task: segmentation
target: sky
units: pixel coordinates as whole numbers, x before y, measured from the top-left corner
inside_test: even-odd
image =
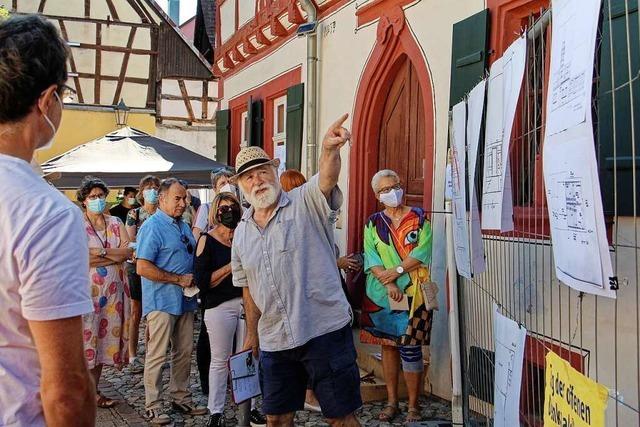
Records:
[[[197,3],[197,0],[180,0],[180,24],[181,24],[195,15]],[[162,8],[168,15],[168,0],[155,0]]]

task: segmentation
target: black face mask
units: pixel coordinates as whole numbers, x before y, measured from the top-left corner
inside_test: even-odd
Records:
[[[241,217],[241,212],[239,206],[235,204],[232,205],[222,206],[218,208],[217,217],[218,222],[231,230],[235,229],[240,221]]]

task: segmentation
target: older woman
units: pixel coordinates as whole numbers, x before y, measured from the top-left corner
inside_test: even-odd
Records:
[[[232,193],[220,192],[212,202],[209,212],[209,223],[213,225],[208,233],[202,233],[197,243],[195,262],[195,282],[200,290],[201,305],[204,310],[204,321],[207,325],[211,355],[208,383],[209,387],[208,408],[211,414],[208,426],[214,427],[226,425],[223,413],[226,397],[228,373],[228,359],[234,351],[234,339],[237,348],[241,348],[245,333],[245,324],[242,303],[242,289],[233,286],[231,272],[231,243],[234,231],[241,218],[241,208],[238,200]],[[266,425],[264,417],[253,407],[250,416],[251,425]]]
[[[156,212],[158,204],[158,190],[160,185],[160,181],[158,177],[151,175],[147,175],[142,178],[139,183],[137,199],[141,206],[130,210],[127,216],[126,230],[131,241],[135,243],[138,231],[144,222],[152,215]],[[126,266],[127,275],[131,292],[131,319],[129,329],[129,354],[131,358],[131,364],[130,369],[132,373],[142,373],[144,369],[144,365],[137,357],[139,330],[142,313],[142,293],[141,278],[136,272],[134,260],[130,260]]]
[[[422,346],[429,344],[431,327],[432,311],[426,310],[420,286],[430,279],[429,265],[431,258],[432,235],[430,223],[421,209],[403,205],[403,192],[397,172],[382,169],[373,176],[371,184],[376,197],[384,206],[383,210],[372,215],[365,226],[364,238],[366,283],[366,294],[363,304],[361,340],[366,343],[382,345],[382,357],[383,369],[388,395],[388,402],[378,419],[389,422],[398,415],[398,376],[401,363],[409,395],[407,422],[417,422],[421,420],[418,399],[422,385],[423,363]]]
[[[77,193],[77,199],[84,211],[85,227],[89,243],[90,271],[90,285],[94,308],[94,312],[83,316],[85,357],[94,378],[97,394],[96,398],[98,407],[108,408],[114,406],[116,402],[100,394],[98,387],[103,365],[109,365],[119,368],[128,362],[128,338],[129,290],[125,275],[123,264],[132,254],[127,233],[121,220],[117,217],[104,214],[109,189],[103,181],[94,177],[85,177]]]
[[[237,195],[237,190],[235,185],[231,184],[229,180],[234,174],[232,170],[225,168],[211,172],[211,182],[213,191],[216,195],[221,192],[228,192]],[[193,224],[193,233],[197,241],[201,233],[208,231],[211,225],[209,222],[209,211],[211,204],[209,203],[205,203],[200,206],[197,212],[195,221]]]

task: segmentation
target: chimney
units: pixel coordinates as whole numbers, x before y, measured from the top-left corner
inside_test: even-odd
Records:
[[[176,25],[180,25],[180,0],[168,0],[168,10],[170,18],[173,20]]]

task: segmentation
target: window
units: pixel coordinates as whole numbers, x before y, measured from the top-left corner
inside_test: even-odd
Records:
[[[273,102],[273,135],[272,139],[273,141],[274,157],[281,159],[280,173],[286,169],[286,113],[287,99],[286,95],[275,99]]]
[[[243,147],[247,147],[248,145],[248,138],[247,131],[249,128],[248,116],[248,112],[244,111],[241,115],[240,124],[241,122],[241,133],[240,146]]]

